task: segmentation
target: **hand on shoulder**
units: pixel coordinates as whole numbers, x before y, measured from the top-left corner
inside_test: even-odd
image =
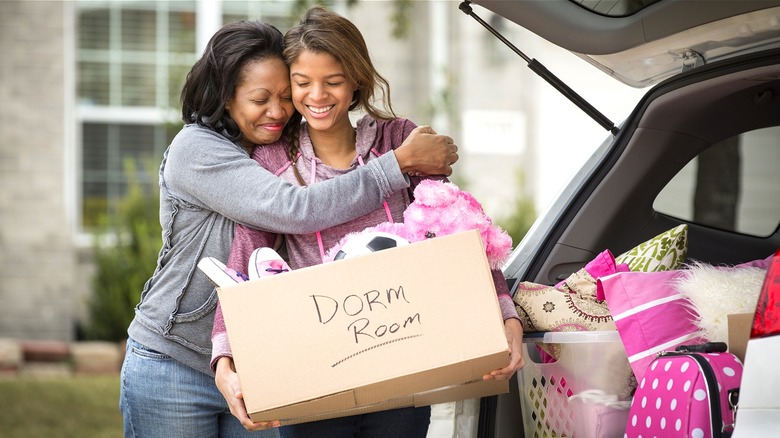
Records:
[[[459,159],[457,146],[451,137],[444,135],[438,134],[429,126],[423,125],[414,129],[399,148],[394,151],[402,172],[408,174],[416,176],[435,175],[452,175],[452,165]]]

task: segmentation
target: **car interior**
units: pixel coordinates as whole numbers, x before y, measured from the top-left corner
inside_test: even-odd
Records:
[[[767,258],[780,248],[780,84],[780,49],[771,49],[708,62],[695,68],[680,67],[662,81],[658,75],[629,80],[658,82],[620,125],[615,136],[605,133],[606,139],[565,189],[557,200],[543,213],[514,252],[504,271],[511,289],[523,280],[551,286],[570,276],[607,248],[616,255],[681,224],[688,224],[688,248],[686,261],[728,266]],[[567,2],[528,2],[528,7],[542,9],[541,15],[556,15],[556,8],[569,8],[572,29],[551,29],[513,10],[514,2],[479,0],[475,2],[546,37],[568,41],[584,53],[596,53],[593,47],[608,47],[608,51],[626,49],[654,32],[662,37],[682,30],[672,17],[695,2],[675,2],[675,7],[653,11],[654,1],[635,2],[643,11],[621,9],[593,14],[584,7],[581,14]],[[512,381],[510,394],[482,400],[479,436],[517,436],[523,429],[516,383]],[[724,2],[737,13],[753,2]],[[592,38],[573,41],[581,31],[585,34],[592,30]],[[614,38],[615,32],[601,32],[606,27],[626,38]],[[623,2],[579,2],[593,5]],[[749,44],[742,40],[731,45],[743,47]],[[706,13],[699,15],[703,23],[710,19]],[[609,61],[609,53],[600,54]]]
[[[583,186],[576,197],[582,204],[569,210],[568,216],[559,219],[567,226],[559,226],[561,233],[546,255],[536,262],[534,282],[549,283],[560,281],[605,248],[617,253],[684,222],[689,224],[689,258],[709,263],[735,264],[768,256],[780,246],[780,234],[777,229],[780,218],[777,209],[768,209],[774,212],[774,228],[755,235],[703,225],[656,211],[654,201],[671,180],[690,162],[707,149],[744,133],[780,126],[780,67],[777,53],[762,60],[752,60],[749,67],[738,62],[733,70],[718,68],[681,76],[657,88],[644,99],[622,127],[614,148],[595,171],[597,175]],[[764,204],[777,204],[780,199],[780,188],[773,190],[769,187],[763,199]],[[780,133],[774,129],[774,150],[780,149]],[[742,168],[744,173],[756,171]]]
[[[723,65],[714,65],[667,80],[648,93],[622,125],[613,143],[608,140],[583,169],[558,203],[569,203],[557,216],[549,218],[551,235],[531,254],[517,250],[505,272],[511,288],[517,278],[542,284],[555,284],[582,267],[605,248],[617,254],[680,224],[688,224],[688,260],[717,265],[733,265],[766,258],[780,248],[780,113],[780,50],[758,58],[736,59]],[[725,178],[713,189],[739,187],[738,203],[752,199],[753,207],[735,208],[739,214],[760,217],[759,225],[744,231],[735,226],[713,225],[686,216],[685,209],[690,210],[695,188],[679,189],[674,182],[680,175],[695,179],[690,168],[697,165],[699,154],[722,147],[730,141],[741,143],[739,172],[745,175],[761,175],[762,184],[747,185],[740,177]],[[522,424],[506,424],[521,421],[517,384],[511,384],[511,394],[483,401],[483,436],[506,436],[501,431],[522,430]],[[679,205],[658,205],[663,196],[677,200]],[[752,152],[758,153],[758,159],[748,159]]]

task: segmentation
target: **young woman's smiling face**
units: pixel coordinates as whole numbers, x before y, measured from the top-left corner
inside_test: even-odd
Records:
[[[309,129],[324,131],[336,128],[351,127],[351,123],[349,119],[349,108],[353,100],[354,93],[357,89],[356,85],[348,79],[344,72],[343,65],[331,55],[326,53],[316,53],[304,50],[290,66],[293,102],[296,108],[303,116],[309,125]]]
[[[233,96],[224,106],[238,126],[242,134],[242,144],[246,147],[275,142],[281,137],[284,127],[294,112],[289,77],[289,71],[282,59],[272,58],[248,63],[243,67],[240,84],[236,88]]]

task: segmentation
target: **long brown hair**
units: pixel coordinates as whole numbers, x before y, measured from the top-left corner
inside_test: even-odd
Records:
[[[391,104],[389,83],[375,68],[369,54],[366,43],[359,29],[349,20],[335,13],[315,5],[307,11],[298,25],[286,32],[284,39],[284,60],[289,66],[305,51],[329,54],[342,64],[346,77],[357,86],[349,111],[361,109],[376,120],[388,120],[396,117]],[[288,149],[291,161],[295,162],[298,151],[297,134]],[[380,101],[382,108],[375,106],[374,101]],[[379,99],[375,99],[375,90],[379,92]]]

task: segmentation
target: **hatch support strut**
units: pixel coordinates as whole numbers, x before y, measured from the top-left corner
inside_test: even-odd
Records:
[[[529,68],[555,88],[597,122],[605,129],[616,135],[619,131],[615,124],[584,99],[567,85],[535,59],[531,59],[509,41],[495,29],[474,13],[469,0],[465,0],[460,4],[459,9],[473,18],[513,51],[527,62]]]

